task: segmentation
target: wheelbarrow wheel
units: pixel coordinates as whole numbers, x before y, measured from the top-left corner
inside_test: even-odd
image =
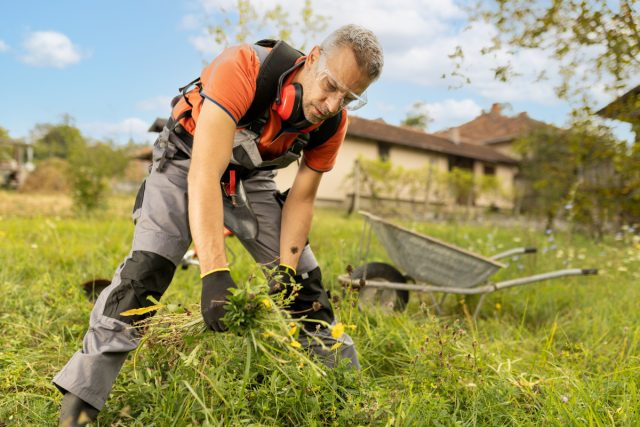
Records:
[[[409,291],[405,290],[386,289],[375,287],[367,287],[366,285],[360,289],[359,304],[363,308],[374,305],[378,306],[385,311],[401,311],[405,309],[409,299]],[[406,278],[395,268],[389,264],[378,262],[372,262],[355,269],[351,275],[352,279],[359,279],[364,278],[365,270],[366,265],[366,280],[381,281],[400,283],[407,283]]]

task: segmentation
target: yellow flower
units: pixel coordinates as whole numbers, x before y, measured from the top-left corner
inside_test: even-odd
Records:
[[[496,310],[499,311],[500,311],[502,307],[500,303],[496,303],[495,306]]]
[[[292,336],[296,333],[297,329],[297,327],[294,323],[290,323],[291,328],[288,333],[288,336]]]
[[[261,302],[267,309],[271,309],[272,305],[271,306],[271,302],[268,298],[264,298]]]
[[[294,348],[301,348],[301,343],[296,340],[291,340],[293,341],[289,344]]]
[[[340,322],[341,323],[337,323],[331,330],[331,334],[333,338],[337,339],[341,337],[344,333],[344,325]]]

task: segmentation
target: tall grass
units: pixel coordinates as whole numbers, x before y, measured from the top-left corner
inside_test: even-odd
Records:
[[[199,328],[181,329],[172,342],[156,338],[186,315],[175,306],[189,307],[199,301],[199,281],[196,269],[178,272],[162,303],[167,304],[158,314],[169,323],[152,325],[148,339],[125,364],[97,425],[147,426],[232,425],[640,425],[638,387],[640,382],[638,289],[640,249],[630,235],[596,244],[583,237],[521,227],[407,222],[403,225],[487,255],[515,246],[538,246],[540,252],[533,257],[508,259],[509,267],[496,278],[505,279],[565,267],[596,267],[602,269],[600,276],[562,279],[506,290],[488,296],[475,324],[466,313],[473,309],[474,299],[449,298],[442,316],[435,316],[427,295],[412,294],[407,311],[387,315],[372,309],[358,310],[356,294],[343,293],[335,278],[356,263],[362,223],[359,218],[346,218],[339,212],[319,210],[310,239],[336,301],[336,313],[357,345],[363,369],[357,373],[344,366],[319,374],[311,365],[280,352],[284,362],[278,364],[253,348],[247,364],[249,341],[239,334],[212,334]],[[106,215],[76,218],[62,211],[38,210],[36,202],[20,202],[32,208],[14,211],[4,203],[0,210],[0,326],[3,338],[0,347],[0,425],[54,425],[61,397],[49,381],[81,344],[91,306],[78,285],[94,277],[109,277],[128,251],[132,232],[127,203]],[[237,281],[246,283],[258,270],[233,238],[228,243],[237,255],[232,270]],[[375,241],[370,259],[385,260],[384,250]],[[1,200],[16,200],[3,192]],[[198,309],[190,309],[197,321]]]

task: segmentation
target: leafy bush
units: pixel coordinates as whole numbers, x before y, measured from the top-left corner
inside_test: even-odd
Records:
[[[109,143],[98,143],[90,145],[83,141],[75,143],[69,152],[69,175],[73,190],[73,199],[77,208],[86,211],[91,211],[104,204],[110,179],[123,172],[126,167],[128,160],[122,152],[113,148]]]
[[[51,158],[38,163],[35,170],[28,175],[24,183],[20,188],[20,191],[28,193],[40,192],[53,193],[64,193],[70,191],[69,172],[69,165],[67,161],[59,158]]]

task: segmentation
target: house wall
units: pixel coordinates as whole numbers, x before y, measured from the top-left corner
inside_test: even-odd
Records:
[[[518,169],[514,166],[502,165],[494,165],[495,169],[495,177],[498,183],[499,188],[491,191],[476,195],[475,204],[479,207],[485,207],[494,206],[503,209],[512,209],[514,205],[514,179]],[[475,161],[474,174],[477,179],[481,179],[484,174],[483,162]]]
[[[378,156],[378,151],[377,144],[369,141],[347,137],[338,155],[336,164],[332,170],[324,174],[319,188],[317,198],[326,202],[332,202],[338,204],[344,203],[349,194],[353,192],[353,184],[350,184],[348,176],[352,171],[355,160],[360,156],[369,159],[376,159]],[[299,165],[293,164],[288,167],[279,171],[275,179],[279,189],[283,191],[292,186],[298,166]]]
[[[351,197],[355,190],[353,180],[348,176],[353,172],[356,159],[361,156],[366,159],[374,160],[378,158],[378,146],[376,142],[359,138],[347,137],[338,156],[337,162],[333,170],[324,174],[318,192],[317,200],[323,203],[344,207],[349,206]],[[389,160],[395,165],[400,165],[406,169],[419,169],[431,165],[432,170],[431,181],[429,185],[429,203],[449,205],[454,204],[454,199],[442,181],[442,174],[448,171],[448,160],[446,155],[395,145],[391,145],[389,153]],[[476,206],[487,207],[493,205],[505,209],[509,209],[514,205],[509,195],[513,194],[513,178],[517,169],[511,166],[495,165],[496,178],[501,182],[502,194],[479,195],[476,200]],[[279,171],[275,179],[279,189],[283,191],[292,186],[298,167],[296,163],[287,168]],[[427,186],[425,181],[424,187],[412,194],[407,187],[399,195],[400,199],[410,202],[424,203]],[[477,160],[474,164],[474,172],[477,177],[483,176],[483,162]],[[364,197],[368,196],[366,189],[361,187],[360,194]]]

